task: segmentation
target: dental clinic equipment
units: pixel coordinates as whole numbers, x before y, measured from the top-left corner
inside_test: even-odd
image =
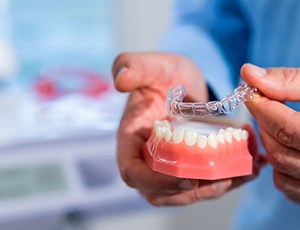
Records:
[[[184,86],[180,85],[169,89],[166,102],[168,114],[179,115],[187,118],[196,117],[202,117],[210,115],[219,115],[229,113],[233,111],[236,108],[243,102],[253,99],[253,95],[258,92],[258,89],[247,84],[242,84],[235,89],[232,93],[224,97],[221,101],[199,102],[192,103],[190,102],[183,102],[184,97],[186,96],[186,92]]]

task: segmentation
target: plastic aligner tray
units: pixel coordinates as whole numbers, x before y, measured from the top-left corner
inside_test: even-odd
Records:
[[[219,115],[229,113],[233,111],[236,108],[243,102],[251,100],[256,92],[258,92],[257,88],[250,86],[247,84],[242,84],[234,90],[234,92],[229,95],[225,97],[220,101],[200,102],[192,103],[186,102],[182,102],[185,96],[186,96],[186,92],[184,86],[180,85],[176,87],[170,88],[168,92],[166,102],[167,110],[168,114],[179,115],[189,118],[192,117],[201,117],[211,115]]]

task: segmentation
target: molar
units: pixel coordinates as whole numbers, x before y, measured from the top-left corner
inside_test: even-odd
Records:
[[[192,130],[185,130],[184,135],[184,140],[186,144],[186,145],[191,146],[192,146],[196,143],[197,139],[197,132],[196,132]]]

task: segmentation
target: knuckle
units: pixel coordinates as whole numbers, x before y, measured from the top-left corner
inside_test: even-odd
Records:
[[[153,194],[145,192],[141,192],[140,190],[140,194],[145,198],[148,203],[154,206],[161,206],[163,205],[161,201],[160,196]]]
[[[282,168],[284,163],[281,161],[283,161],[280,153],[274,150],[273,151],[267,150],[267,158],[269,162],[273,167],[273,168],[278,169]]]
[[[286,156],[290,154],[288,152],[284,153],[274,152],[276,153],[268,153],[267,151],[267,155],[268,161],[273,167],[277,172],[283,173],[287,175],[291,176],[295,178],[300,178],[300,160],[289,156]]]
[[[159,207],[163,206],[163,204],[162,199],[160,199],[156,197],[148,197],[147,200],[150,204],[154,206]]]
[[[282,127],[278,129],[277,130],[275,133],[275,138],[281,143],[287,146],[293,146],[295,141],[294,135],[291,133],[291,129],[290,129],[287,127]]]
[[[283,78],[282,81],[283,86],[285,89],[289,89],[290,87],[296,83],[297,83],[298,78],[300,74],[300,72],[298,68],[283,68],[281,69]]]
[[[199,190],[195,189],[195,191],[194,189],[191,196],[189,196],[189,202],[190,204],[195,203],[204,199],[203,195]]]

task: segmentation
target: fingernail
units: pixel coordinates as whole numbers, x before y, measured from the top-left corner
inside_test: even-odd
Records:
[[[214,182],[212,185],[213,189],[219,191],[223,191],[229,188],[231,184],[231,181],[217,181],[219,182]]]
[[[265,69],[252,64],[248,64],[250,71],[252,74],[258,77],[262,77],[266,75],[266,71]]]
[[[183,180],[183,181],[179,183],[179,189],[186,190],[194,189],[194,188],[198,187],[199,183],[198,180],[190,180],[186,179],[188,180]]]
[[[123,73],[129,69],[126,67],[122,67],[117,74],[116,79],[117,80],[119,76]]]

